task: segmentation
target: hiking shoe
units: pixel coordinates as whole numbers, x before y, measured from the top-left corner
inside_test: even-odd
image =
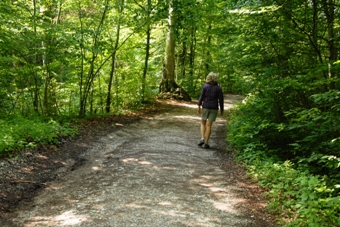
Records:
[[[210,148],[209,144],[204,144],[204,148],[209,149]]]
[[[198,146],[203,146],[205,142],[204,140],[200,140],[200,143],[199,141]]]

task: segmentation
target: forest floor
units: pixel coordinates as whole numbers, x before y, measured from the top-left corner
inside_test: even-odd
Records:
[[[212,149],[198,148],[200,119],[196,112],[195,102],[182,102],[170,100],[163,100],[157,102],[152,108],[124,117],[109,117],[103,121],[94,120],[83,126],[79,136],[72,140],[65,141],[58,147],[46,146],[20,154],[15,158],[0,160],[0,227],[65,226],[87,226],[91,227],[128,226],[168,227],[193,226],[197,227],[214,226],[236,226],[269,227],[276,226],[275,218],[266,212],[266,203],[263,190],[250,179],[243,168],[236,164],[225,140],[227,122],[224,117],[219,117],[213,126],[210,144]],[[241,97],[233,95],[225,95],[225,108],[229,108]]]

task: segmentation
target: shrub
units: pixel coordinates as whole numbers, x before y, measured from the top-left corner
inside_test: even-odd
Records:
[[[258,180],[260,185],[270,190],[267,194],[270,202],[268,209],[281,216],[281,223],[287,226],[337,226],[340,222],[340,186],[339,182],[340,178],[339,168],[340,164],[340,119],[338,113],[340,109],[339,103],[340,97],[340,91],[333,90],[310,96],[310,106],[292,106],[287,109],[283,108],[273,99],[266,98],[268,94],[256,94],[248,97],[242,104],[231,111],[227,128],[228,134],[227,139],[235,149],[238,160],[244,164],[252,176]]]
[[[76,128],[71,127],[69,123],[65,122],[61,124],[51,119],[47,119],[39,117],[30,118],[30,119],[19,116],[11,116],[4,120],[0,120],[0,126],[2,129],[0,133],[0,155],[2,156],[7,155],[16,150],[26,147],[30,147],[35,146],[38,144],[55,144],[59,142],[59,138],[65,136],[74,136],[77,132]]]

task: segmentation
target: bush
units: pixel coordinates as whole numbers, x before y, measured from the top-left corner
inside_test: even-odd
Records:
[[[270,191],[266,194],[270,199],[269,210],[280,215],[282,224],[289,226],[337,226],[340,221],[340,175],[339,171],[340,163],[340,119],[338,114],[339,110],[340,92],[335,90],[312,95],[308,101],[310,103],[309,107],[296,105],[289,108],[281,108],[274,95],[264,94],[259,93],[248,97],[241,105],[232,110],[229,116],[228,133],[227,139],[235,149],[238,160],[244,164],[252,176],[258,180],[261,185]],[[269,100],[269,96],[275,97]]]
[[[339,212],[340,214],[340,196],[336,194],[337,189],[340,185],[336,185],[332,187],[327,186],[327,180],[321,177],[312,175],[295,169],[293,164],[289,161],[279,164],[258,159],[256,162],[247,162],[247,167],[251,175],[257,179],[260,185],[269,190],[266,196],[271,200],[268,207],[269,211],[280,215],[281,219],[281,224],[288,226],[337,226],[340,221]],[[239,153],[239,157],[243,157]]]
[[[8,155],[17,150],[22,148],[29,147],[33,147],[39,144],[56,144],[59,142],[59,138],[65,136],[74,136],[77,132],[76,128],[71,127],[69,123],[65,122],[61,124],[51,119],[47,119],[39,117],[30,118],[30,119],[19,116],[12,116],[4,120],[0,120],[0,125],[1,129],[0,136],[0,156]]]

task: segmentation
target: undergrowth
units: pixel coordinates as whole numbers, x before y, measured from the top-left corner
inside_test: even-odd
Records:
[[[340,209],[340,196],[336,193],[340,185],[331,186],[327,186],[327,179],[324,177],[317,176],[295,169],[293,164],[289,161],[281,163],[276,163],[268,159],[264,160],[259,158],[254,161],[249,161],[239,152],[238,157],[241,162],[245,164],[251,176],[258,181],[259,185],[267,189],[266,197],[269,201],[268,210],[272,213],[280,217],[279,223],[284,226],[290,227],[303,226],[318,227],[325,226],[334,227],[339,225],[340,221],[339,213]]]
[[[19,152],[26,148],[32,148],[39,145],[52,144],[59,144],[62,138],[67,137],[71,138],[78,134],[78,127],[82,128],[82,127],[96,118],[98,122],[102,121],[105,122],[105,119],[115,116],[125,116],[134,115],[134,113],[142,111],[154,107],[155,100],[150,100],[142,104],[131,103],[129,107],[127,104],[126,106],[117,107],[109,114],[105,113],[101,114],[100,113],[94,114],[89,113],[87,116],[80,118],[74,115],[57,116],[55,119],[40,115],[31,115],[26,117],[19,115],[9,115],[4,118],[4,114],[1,115],[3,119],[0,119],[0,157],[10,157],[15,155]]]
[[[259,95],[248,97],[245,101],[230,112],[229,119],[227,140],[236,151],[237,159],[247,168],[250,175],[263,187],[267,189],[266,195],[269,201],[268,210],[279,217],[279,223],[284,226],[295,227],[332,227],[339,226],[340,220],[340,175],[339,171],[340,163],[340,119],[338,114],[340,95],[340,91],[333,91],[311,96],[310,101],[312,105],[309,109],[295,108],[285,111],[279,116],[277,110],[278,104],[272,99],[268,99]]]
[[[70,136],[71,137],[77,134],[77,127],[72,127],[70,122],[63,122],[61,123],[52,119],[38,116],[27,118],[20,116],[16,115],[14,116],[9,116],[4,119],[0,119],[0,156],[11,156],[17,152],[24,148],[29,148],[34,147],[40,144],[57,144],[60,142],[60,138],[63,137]]]

